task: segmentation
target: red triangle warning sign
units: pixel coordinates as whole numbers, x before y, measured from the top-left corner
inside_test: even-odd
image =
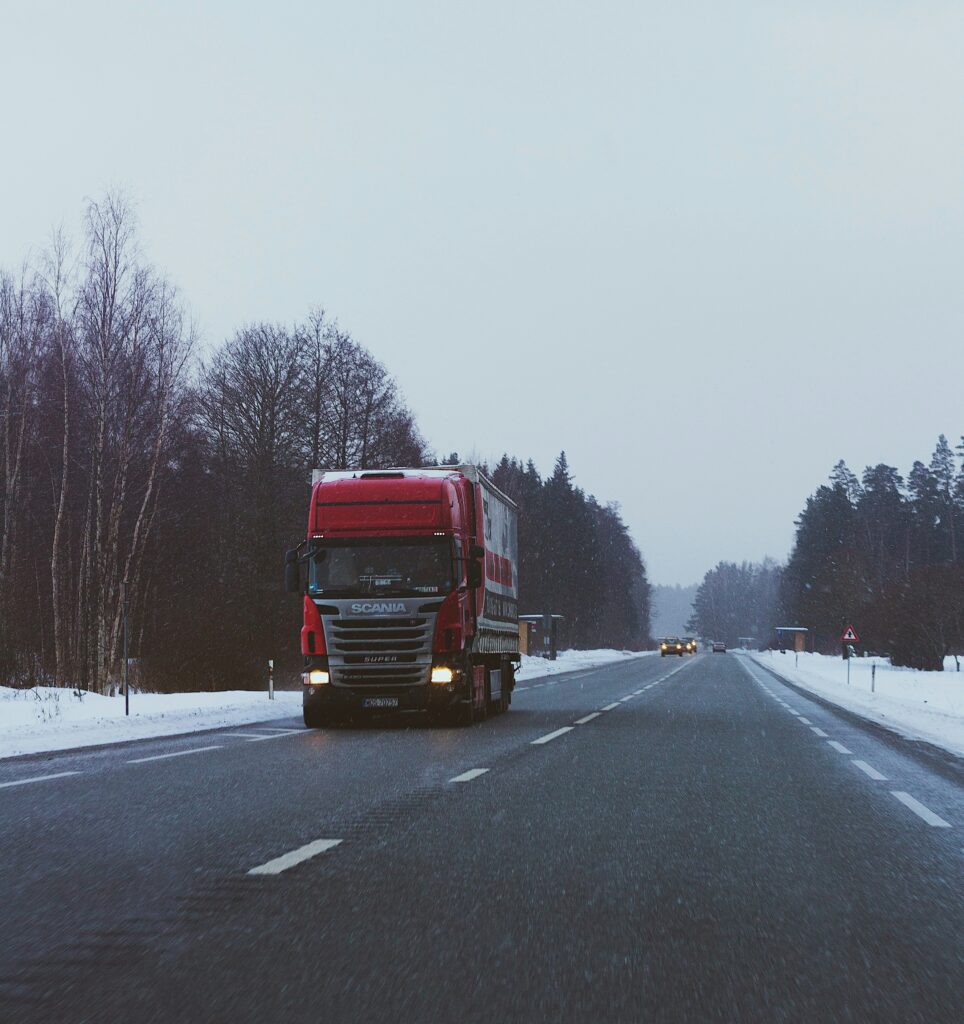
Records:
[[[856,633],[852,625],[848,625],[841,637],[841,641],[850,643],[859,642],[859,638]]]

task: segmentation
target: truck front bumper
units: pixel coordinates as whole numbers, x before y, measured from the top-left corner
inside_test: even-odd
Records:
[[[325,712],[337,714],[370,714],[388,711],[444,711],[471,698],[470,683],[464,673],[455,668],[455,677],[452,682],[442,684],[427,682],[409,686],[387,685],[346,686],[331,682],[320,685],[303,685],[303,707],[308,712]],[[305,674],[312,668],[321,668],[321,658],[314,658],[310,666],[306,663]]]

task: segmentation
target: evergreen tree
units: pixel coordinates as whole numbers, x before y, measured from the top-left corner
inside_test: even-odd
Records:
[[[934,480],[942,546],[939,556],[940,561],[954,563],[958,560],[957,522],[956,467],[953,453],[945,435],[940,434],[929,468]]]

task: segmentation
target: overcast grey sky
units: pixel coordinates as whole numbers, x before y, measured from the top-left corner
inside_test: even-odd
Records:
[[[941,430],[956,440],[964,426],[964,10],[962,2],[855,2],[495,2],[53,3],[0,1],[4,116],[0,185],[0,265],[13,267],[59,223],[76,230],[84,198],[119,185],[136,201],[144,250],[184,291],[209,346],[255,318],[291,323],[321,304],[393,370],[435,449],[496,459],[505,450],[534,458],[544,472],[565,447],[578,483],[601,499],[618,501],[657,583],[694,582],[717,560],[787,555],[795,516],[837,459],[908,465],[929,454]]]

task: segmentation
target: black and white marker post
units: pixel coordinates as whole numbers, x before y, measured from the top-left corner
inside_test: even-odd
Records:
[[[125,578],[121,583],[121,593],[122,603],[123,625],[124,687],[125,701],[125,716],[129,716],[129,673],[128,640],[128,612],[127,581]]]

